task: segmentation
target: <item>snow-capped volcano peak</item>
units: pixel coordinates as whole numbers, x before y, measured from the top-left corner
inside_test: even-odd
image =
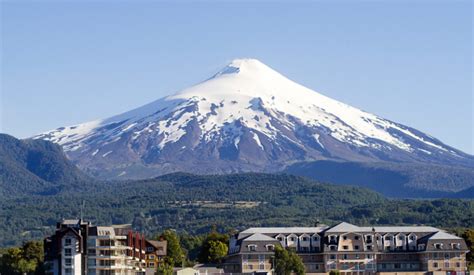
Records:
[[[62,145],[69,156],[83,166],[93,169],[103,169],[130,173],[129,167],[153,170],[155,174],[179,170],[199,172],[246,171],[280,170],[286,164],[300,160],[331,159],[362,160],[399,160],[441,162],[446,161],[464,163],[467,155],[441,143],[437,140],[411,128],[395,123],[334,100],[292,81],[256,59],[235,59],[212,77],[196,85],[133,110],[110,118],[68,127],[63,127],[34,137],[50,140]]]

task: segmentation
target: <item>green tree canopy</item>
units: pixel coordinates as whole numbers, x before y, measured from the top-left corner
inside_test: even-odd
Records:
[[[228,250],[228,246],[229,236],[226,234],[222,234],[217,232],[216,227],[213,227],[211,232],[207,236],[203,242],[201,249],[198,255],[199,262],[204,263],[220,263],[227,254]]]
[[[292,250],[285,249],[279,245],[275,247],[275,270],[276,274],[281,275],[289,275],[293,272],[299,275],[305,275],[305,268],[301,258]]]
[[[180,240],[178,235],[172,230],[166,230],[161,234],[160,238],[166,239],[167,243],[167,254],[168,262],[171,266],[175,266],[179,267],[183,265],[185,259],[185,255],[183,250],[180,244]]]
[[[30,241],[25,243],[22,247],[9,248],[1,255],[0,262],[0,274],[9,274],[13,275],[20,274],[41,274],[43,265],[43,246],[42,242],[36,241]]]

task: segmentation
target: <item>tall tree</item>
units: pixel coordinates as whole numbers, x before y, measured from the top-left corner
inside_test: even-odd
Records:
[[[467,246],[470,251],[467,255],[466,259],[469,263],[469,270],[474,270],[474,229],[467,229],[463,234],[462,236],[466,242]]]
[[[179,236],[173,231],[171,230],[166,230],[161,234],[160,238],[166,239],[167,243],[167,258],[169,259],[169,263],[175,266],[179,267],[183,265],[185,259],[185,255],[183,250],[180,244]]]

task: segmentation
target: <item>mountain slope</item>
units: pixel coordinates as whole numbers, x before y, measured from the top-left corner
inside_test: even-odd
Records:
[[[88,177],[66,158],[60,146],[43,140],[29,140],[23,141],[5,134],[0,134],[0,194],[3,196],[9,196],[17,194],[55,194],[64,188],[82,188],[89,179]]]
[[[389,197],[402,197],[406,198],[413,197],[418,198],[423,197],[432,198],[443,197],[474,198],[472,191],[474,188],[474,169],[470,168],[446,166],[441,165],[413,164],[378,162],[367,163],[357,162],[323,161],[316,161],[314,162],[308,162],[296,163],[286,168],[285,172],[290,174],[308,177],[317,181],[338,184],[356,185],[372,189]]]
[[[63,127],[35,136],[34,139],[45,139],[62,145],[68,156],[82,168],[99,177],[112,178],[143,178],[175,171],[185,171],[197,173],[216,173],[246,171],[279,171],[286,165],[299,161],[316,160],[385,161],[419,162],[474,167],[474,157],[446,145],[436,139],[411,128],[385,119],[331,99],[294,82],[254,59],[240,59],[232,62],[214,76],[199,84],[131,111],[106,119],[89,122],[69,127]]]

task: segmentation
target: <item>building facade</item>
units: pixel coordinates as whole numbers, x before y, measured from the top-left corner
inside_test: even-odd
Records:
[[[167,241],[165,240],[156,241],[154,240],[147,240],[145,241],[146,251],[146,275],[154,275],[158,266],[163,262],[167,252]]]
[[[447,274],[462,275],[466,274],[466,256],[468,249],[463,239],[437,228],[424,226],[361,227],[343,222],[334,226],[269,228],[249,228],[232,237],[229,244],[229,254],[224,264],[226,273],[273,273],[274,249],[277,244],[285,248],[293,249],[302,259],[307,273],[324,274],[336,270],[345,275],[406,274]]]
[[[140,275],[145,274],[145,239],[143,235],[132,230],[130,226],[92,226],[90,223],[79,220],[65,220],[57,224],[56,230],[54,234],[44,240],[45,264],[47,268],[47,274],[62,275],[67,275],[71,274],[78,275],[116,275],[120,274],[127,275]]]

